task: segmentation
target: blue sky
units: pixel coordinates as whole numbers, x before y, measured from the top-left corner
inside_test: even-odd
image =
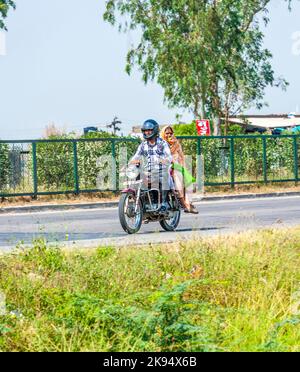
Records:
[[[5,139],[28,139],[40,137],[46,125],[53,122],[59,127],[64,127],[69,131],[74,130],[79,131],[85,126],[107,124],[116,115],[124,122],[124,134],[134,125],[139,124],[148,117],[156,118],[160,123],[174,122],[176,113],[181,110],[170,110],[163,103],[163,93],[161,88],[154,83],[144,87],[138,70],[129,78],[124,71],[126,53],[136,34],[124,35],[102,21],[105,0],[16,0],[17,10],[9,13],[7,24],[9,31],[6,36],[6,56],[0,56],[0,138]],[[260,111],[264,113],[286,113],[300,109],[300,21],[300,2],[295,1],[293,12],[289,14],[286,3],[279,0],[273,0],[270,7],[271,22],[266,30],[266,45],[274,54],[273,65],[278,76],[282,75],[291,83],[286,93],[275,88],[266,90],[266,99],[270,107]],[[186,112],[182,119],[188,122],[193,117]]]

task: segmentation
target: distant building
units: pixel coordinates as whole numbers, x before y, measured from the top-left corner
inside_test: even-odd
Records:
[[[141,125],[137,126],[133,126],[132,129],[131,134],[136,134],[141,133]]]
[[[133,126],[131,132],[128,134],[132,137],[141,138],[143,137],[141,130],[141,126],[140,125],[138,126]]]
[[[88,134],[90,132],[98,132],[98,130],[99,132],[98,127],[85,127],[84,130],[84,135]]]
[[[276,130],[285,130],[292,129],[296,127],[300,126],[300,116],[293,113],[292,114],[266,115],[250,115],[230,117],[229,121],[231,125],[232,124],[236,124],[241,126],[245,128],[246,132],[264,132],[268,131],[271,132]]]

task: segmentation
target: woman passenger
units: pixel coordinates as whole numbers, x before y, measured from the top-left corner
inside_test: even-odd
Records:
[[[178,164],[184,168],[185,168],[185,159],[183,151],[180,143],[176,137],[175,138],[174,132],[171,126],[167,126],[162,129],[161,134],[161,138],[169,143],[173,159],[173,162]],[[184,208],[185,213],[190,213],[197,214],[199,213],[190,201],[186,191],[186,188],[184,182],[184,178],[183,173],[177,170],[174,170],[174,179],[175,187],[179,195],[179,199]]]

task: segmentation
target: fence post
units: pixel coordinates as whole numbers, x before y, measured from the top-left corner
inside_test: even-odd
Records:
[[[76,195],[79,195],[80,191],[79,184],[78,167],[78,163],[77,148],[77,143],[75,140],[73,143],[73,151],[74,169],[74,186],[75,190],[74,191]]]
[[[204,165],[201,160],[201,139],[199,136],[197,139],[197,163],[196,161],[197,167],[197,187],[198,191],[201,191],[203,187],[205,181],[201,179],[202,175],[204,178],[204,169],[202,168]]]
[[[295,180],[296,186],[298,185],[299,175],[299,170],[298,155],[297,138],[297,136],[294,136],[294,154],[294,168]]]
[[[37,147],[35,142],[33,142],[32,145],[32,152],[33,170],[33,198],[35,199],[37,198],[38,188],[38,183],[37,166]]]
[[[266,184],[268,183],[267,170],[267,144],[266,139],[264,136],[262,140],[263,142],[263,169],[264,183]]]
[[[234,145],[234,138],[231,138],[230,145],[230,153],[231,171],[231,188],[234,189],[235,185],[235,162]]]
[[[114,179],[114,185],[116,189],[111,191],[116,192],[118,189],[119,191],[119,180],[117,176],[116,169],[116,154],[115,139],[111,139],[112,143],[112,156],[113,160],[112,167],[113,167],[112,172]]]

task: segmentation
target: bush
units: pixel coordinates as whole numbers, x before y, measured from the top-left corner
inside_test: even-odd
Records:
[[[9,185],[10,170],[11,166],[9,156],[9,148],[8,144],[2,143],[0,143],[0,192],[5,192]]]
[[[60,191],[75,190],[73,144],[64,142],[56,143],[42,143],[37,145],[37,155],[39,190],[52,191]],[[113,136],[105,132],[98,133],[90,133],[80,138],[90,139],[103,138],[108,141],[77,142],[79,184],[81,190],[97,189],[97,177],[103,171],[108,174],[108,161],[98,162],[102,156],[112,156],[112,143],[109,139]],[[234,143],[234,165],[236,181],[263,181],[263,145],[262,136],[255,138],[249,134],[246,139],[235,138]],[[225,139],[212,139],[204,136],[201,140],[201,152],[204,158],[205,178],[206,183],[212,182],[216,183],[225,182],[231,182],[230,141]],[[294,163],[293,138],[275,137],[267,140],[267,175],[269,180],[278,179],[294,179]],[[128,160],[132,157],[138,146],[138,141],[127,142],[117,141],[115,145],[117,180],[119,173],[119,155],[124,153],[123,148],[126,147],[128,155]],[[193,175],[196,176],[197,139],[193,140],[181,140],[182,146],[185,154],[192,156],[193,168]],[[195,123],[174,125],[175,136],[198,136]],[[241,128],[234,126],[230,134],[237,133]],[[62,140],[73,136],[53,137]]]
[[[269,229],[255,233],[251,231],[234,235],[203,238],[155,246],[134,247],[123,249],[110,247],[87,250],[63,251],[55,246],[49,246],[41,239],[34,242],[33,247],[0,256],[0,289],[6,297],[6,313],[0,317],[0,351],[125,351],[132,352],[191,351],[300,351],[299,314],[300,294],[299,281],[300,255],[300,228],[288,229]]]
[[[108,139],[115,138],[121,139],[120,137],[114,136],[105,132],[101,132],[99,133],[90,133],[82,138],[88,139],[107,138],[107,141],[78,142],[78,166],[80,185],[80,189],[96,189],[98,177],[101,172],[108,173],[109,165],[107,161],[100,161],[101,157],[106,156],[112,156],[112,142]],[[138,146],[138,142],[133,140],[128,142],[122,141],[115,142],[116,170],[117,180],[119,176],[119,170],[120,162],[119,164],[120,155],[124,155],[124,147],[127,149],[128,161],[134,154]]]
[[[72,142],[63,142],[63,140],[74,138],[71,134],[68,136],[52,136],[48,139],[53,139],[60,140],[60,142],[46,142],[37,144],[37,154],[38,176],[39,190],[56,191],[75,191],[74,164],[74,151]],[[99,163],[99,159],[104,156],[112,156],[112,143],[111,138],[119,138],[105,132],[94,132],[80,137],[91,141],[87,141],[77,142],[78,175],[79,179],[79,186],[81,190],[97,189],[97,183],[98,175],[103,171],[107,171],[108,163],[104,161]],[[125,142],[119,141],[115,146],[117,177],[119,173],[119,156],[122,151],[122,147],[126,146],[128,154],[128,159],[134,155],[138,145],[137,141],[129,142]],[[92,141],[98,138],[108,139],[104,141]]]
[[[74,168],[73,145],[71,142],[45,142],[37,144],[37,170],[39,191],[61,191],[74,190]],[[62,140],[69,138],[65,136],[61,137],[54,136],[48,139]]]
[[[263,146],[262,135],[258,135],[258,138],[253,138],[256,134],[251,134],[244,138],[240,139],[238,138],[234,139],[234,162],[236,181],[263,181]],[[230,142],[226,139],[210,139],[208,136],[201,138],[201,152],[204,156],[205,178],[206,182],[230,182],[231,169],[230,154]],[[274,137],[267,140],[267,175],[269,180],[278,179],[292,179],[295,177],[294,170],[294,159],[293,138]],[[196,126],[194,122],[190,124],[174,125],[175,136],[197,136]],[[182,140],[183,151],[187,154],[194,155],[194,164],[197,151],[197,144],[195,140]],[[241,134],[241,128],[237,126],[230,127],[229,134],[234,135]],[[299,137],[298,140],[298,149],[300,142]],[[297,163],[300,165],[300,158]]]

